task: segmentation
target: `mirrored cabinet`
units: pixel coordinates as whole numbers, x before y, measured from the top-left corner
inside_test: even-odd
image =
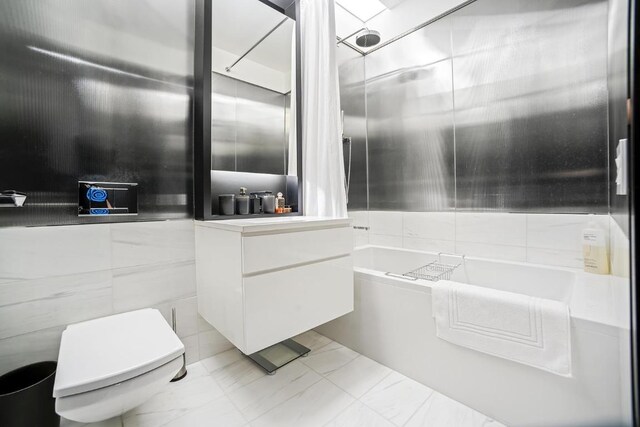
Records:
[[[204,0],[202,6],[211,22],[207,29],[198,33],[202,38],[203,62],[197,69],[202,72],[205,82],[202,88],[195,88],[201,104],[196,103],[196,134],[196,218],[210,220],[249,216],[290,215],[301,214],[300,173],[298,169],[299,139],[297,133],[296,95],[297,73],[295,2],[265,2],[257,0]]]

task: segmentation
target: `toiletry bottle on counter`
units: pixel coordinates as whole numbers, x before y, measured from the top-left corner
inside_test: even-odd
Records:
[[[583,248],[584,271],[586,272],[598,274],[609,274],[609,260],[607,242],[605,231],[599,227],[595,222],[590,222],[587,228],[583,230],[582,240]]]
[[[236,208],[237,214],[242,215],[246,215],[250,213],[250,204],[249,197],[247,194],[247,188],[243,187],[240,187],[240,195],[236,197]]]
[[[285,207],[285,200],[282,193],[278,191],[276,199],[276,204],[275,213],[284,213]]]

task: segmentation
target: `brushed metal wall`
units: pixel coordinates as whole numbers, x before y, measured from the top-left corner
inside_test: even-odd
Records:
[[[286,159],[288,139],[286,120],[287,96],[283,94],[213,72],[212,82],[212,170],[278,174],[286,174]]]
[[[365,62],[364,57],[345,46],[340,46],[338,50],[340,97],[341,108],[344,114],[343,136],[351,138],[351,175],[348,198],[348,209],[355,209],[360,210],[368,208],[367,172],[367,142],[365,88]],[[345,167],[346,174],[349,167],[349,160],[348,145],[344,145]]]
[[[437,211],[452,210],[594,213],[606,213],[609,205],[609,182],[607,128],[607,0],[511,0],[479,0],[365,57],[369,185],[369,209],[386,210]],[[357,104],[358,100],[349,98],[344,105]]]
[[[449,18],[445,18],[366,57],[367,127],[369,152],[369,205],[370,209],[393,210],[426,211],[450,210],[455,207],[453,104]]]
[[[608,209],[607,80],[607,1],[556,0],[480,0],[452,14],[453,77],[455,102],[457,208],[475,210],[590,212],[607,213]]]
[[[133,2],[125,0],[23,0],[0,2],[0,183],[0,189],[14,189],[28,193],[26,207],[21,209],[0,208],[0,226],[62,224],[126,220],[180,218],[192,216],[192,163],[191,94],[193,83],[194,1],[144,0]],[[77,217],[78,180],[139,183],[139,213],[138,217],[87,219]]]
[[[609,134],[610,200],[611,215],[629,236],[629,199],[627,195],[616,195],[616,183],[617,169],[615,161],[617,147],[620,140],[629,138],[629,131],[627,115],[627,105],[626,101],[629,95],[628,82],[628,44],[627,31],[623,31],[628,25],[628,2],[624,0],[609,0],[608,27],[609,31],[608,44],[608,78],[609,100]]]

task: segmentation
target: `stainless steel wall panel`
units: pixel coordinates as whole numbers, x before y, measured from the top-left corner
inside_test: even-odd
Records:
[[[608,23],[608,82],[609,104],[609,155],[610,208],[612,216],[628,235],[629,221],[629,200],[627,195],[616,195],[616,187],[617,167],[615,162],[616,158],[616,150],[620,140],[629,138],[629,131],[627,113],[627,100],[629,96],[628,83],[628,32],[622,30],[628,27],[628,2],[624,0],[609,0]]]
[[[237,119],[236,115],[237,101],[237,80],[216,73],[212,73],[211,88],[212,92],[211,113],[212,118],[211,123],[211,169],[215,170],[236,171],[236,147]]]
[[[27,0],[0,4],[0,139],[0,189],[15,189],[28,193],[27,205],[21,209],[4,209],[0,211],[0,226],[17,225],[39,225],[190,217],[192,213],[192,180],[191,101],[193,60],[194,2],[102,0],[88,2],[77,0]],[[77,218],[77,180],[139,183],[139,213],[138,217]]]
[[[280,93],[242,82],[238,81],[237,90],[237,108],[236,171],[243,172],[285,174],[284,165],[285,145],[286,139],[284,123],[285,119],[285,95]]]
[[[454,209],[455,204],[453,108],[449,18],[445,18],[366,57],[366,77],[369,172],[369,209],[423,211],[438,211]]]
[[[211,136],[212,152],[212,170],[278,174],[286,174],[285,164],[286,146],[288,142],[285,119],[286,115],[286,95],[213,72],[212,79],[212,132]]]
[[[368,208],[367,185],[367,156],[365,86],[364,82],[365,78],[364,58],[347,47],[341,46],[339,50],[339,76],[341,108],[344,112],[344,137],[351,137],[351,177],[349,186],[348,205],[348,210],[362,210]],[[349,161],[348,145],[344,145],[345,173],[348,173]]]
[[[480,0],[452,14],[453,75],[455,99],[457,192],[458,209],[520,211],[603,212],[608,211],[607,84],[607,1],[566,0],[562,1]]]

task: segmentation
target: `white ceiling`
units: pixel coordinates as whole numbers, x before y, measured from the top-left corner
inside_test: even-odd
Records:
[[[213,0],[212,25],[212,44],[215,51],[216,47],[233,55],[228,57],[233,59],[227,66],[242,55],[286,17],[272,8],[257,0]],[[292,32],[295,25],[294,21],[288,18],[286,22],[282,25],[250,53],[236,67],[240,66],[246,60],[254,62],[278,72],[288,74],[291,69],[291,58]],[[234,77],[233,70],[228,75]]]

